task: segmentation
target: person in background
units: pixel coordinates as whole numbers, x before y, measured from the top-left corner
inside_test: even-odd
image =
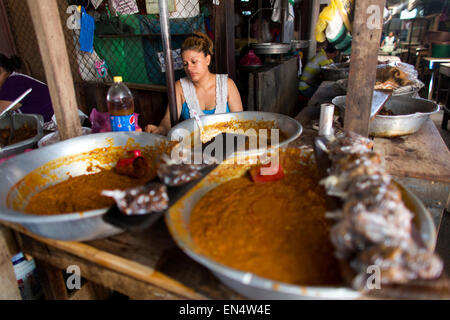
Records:
[[[216,114],[230,112],[238,112],[243,111],[242,101],[238,90],[233,80],[226,75],[222,74],[212,74],[209,69],[213,52],[213,44],[207,35],[200,32],[196,32],[184,40],[181,49],[181,53],[184,67],[187,77],[181,79],[175,83],[176,98],[179,120],[182,121],[191,118],[196,111],[199,116],[210,114]],[[145,127],[145,132],[166,135],[171,128],[169,107],[167,107],[165,115],[159,126],[149,125]]]
[[[310,59],[304,68],[302,74],[300,78],[299,86],[299,90],[302,95],[308,98],[312,97],[315,92],[318,88],[320,84],[320,75],[321,67],[334,63],[333,59],[340,53],[332,44],[328,44],[325,50],[321,49],[317,54],[317,55]]]
[[[20,69],[22,63],[16,55],[9,58],[2,54],[0,54],[0,112],[4,110],[16,99],[29,89],[33,89],[18,105],[15,109],[23,113],[39,114],[43,116],[45,122],[50,121],[54,113],[48,88],[46,84],[27,75],[16,72],[16,70]]]
[[[393,32],[390,32],[388,36],[382,41],[381,47],[382,51],[386,53],[391,54],[396,50],[397,44],[397,38],[394,34]]]

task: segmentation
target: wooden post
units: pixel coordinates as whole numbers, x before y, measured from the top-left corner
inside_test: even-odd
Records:
[[[311,0],[310,2],[311,8],[310,6],[311,12],[310,19],[309,34],[309,38],[307,39],[311,40],[309,45],[308,52],[307,61],[312,58],[316,55],[317,43],[315,33],[315,29],[318,19],[320,12],[320,0]]]
[[[234,45],[235,38],[234,1],[225,0],[221,0],[219,5],[215,5],[215,17],[214,15],[215,23],[215,53],[216,73],[228,74],[228,76],[234,80],[236,80],[235,59],[235,43]]]
[[[346,108],[344,124],[344,130],[347,132],[352,131],[367,137],[369,132],[369,124],[372,100],[376,77],[376,67],[382,29],[383,15],[385,4],[385,0],[372,0],[370,1],[355,1],[355,8],[354,12],[352,50],[346,104]]]
[[[61,140],[67,139],[81,135],[81,126],[78,115],[78,111],[76,98],[71,70],[58,7],[56,0],[28,0],[28,4],[39,45],[51,98]]]
[[[280,42],[282,43],[286,43],[288,42],[285,37],[286,27],[286,22],[289,16],[288,17],[289,12],[288,8],[289,8],[288,0],[281,0],[281,21]]]

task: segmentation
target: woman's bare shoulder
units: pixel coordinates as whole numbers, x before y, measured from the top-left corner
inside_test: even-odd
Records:
[[[232,89],[237,89],[235,82],[229,77],[228,78],[227,83],[229,88]]]

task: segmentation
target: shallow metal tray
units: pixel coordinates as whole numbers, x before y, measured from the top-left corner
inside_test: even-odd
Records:
[[[88,157],[75,157],[59,166],[52,166],[50,170],[46,169],[46,164],[53,160],[84,153],[100,148],[124,146],[131,148],[150,146],[156,146],[164,141],[168,141],[166,137],[153,134],[134,132],[109,132],[82,136],[67,140],[20,155],[0,165],[0,174],[3,180],[0,186],[0,220],[18,223],[31,232],[40,236],[59,240],[84,241],[102,238],[120,233],[122,230],[104,222],[102,216],[108,208],[83,212],[47,216],[26,214],[21,211],[26,206],[32,195],[50,186],[68,179],[69,175],[76,176],[84,174],[93,173],[89,167],[98,165],[102,167],[112,166],[116,162],[110,163],[99,163],[94,160],[90,161]],[[30,191],[23,184],[18,185],[18,181],[25,180],[31,172],[39,174],[44,173],[49,182]],[[154,222],[163,215],[155,214]]]
[[[190,234],[189,227],[191,213],[195,205],[206,193],[227,181],[244,175],[251,165],[243,165],[238,168],[233,167],[231,171],[226,165],[222,164],[213,171],[174,205],[169,210],[165,215],[165,221],[172,236],[179,247],[190,257],[207,268],[226,285],[247,298],[254,299],[354,299],[360,298],[360,293],[348,287],[301,286],[283,283],[258,276],[254,274],[228,267],[196,252],[194,244]],[[426,245],[430,250],[434,250],[436,239],[435,227],[429,213],[419,199],[399,183],[406,204],[415,215],[415,222],[418,230]]]

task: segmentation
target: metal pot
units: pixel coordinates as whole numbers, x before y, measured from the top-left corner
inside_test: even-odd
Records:
[[[391,137],[402,136],[412,134],[418,131],[426,120],[433,114],[439,111],[439,106],[435,103],[431,101],[419,98],[413,98],[406,96],[397,96],[389,98],[391,99],[386,103],[385,108],[392,111],[395,115],[391,116],[383,115],[378,115],[370,122],[369,129],[369,135],[377,137]],[[336,105],[340,109],[341,117],[344,117],[345,111],[345,102],[346,96],[338,96],[332,100],[332,103]]]
[[[301,49],[309,48],[311,40],[291,40],[291,49],[294,51]]]
[[[283,54],[288,53],[291,48],[291,43],[253,43],[250,45],[256,54]]]
[[[360,297],[360,293],[350,288],[344,287],[327,287],[301,286],[283,283],[265,278],[229,267],[215,261],[197,252],[191,236],[189,227],[191,213],[195,205],[206,193],[229,180],[243,176],[252,164],[229,168],[226,164],[221,164],[174,205],[168,211],[165,215],[165,221],[172,236],[179,247],[190,257],[207,268],[226,285],[241,294],[251,299],[355,299]],[[403,198],[412,212],[416,215],[417,228],[428,249],[433,250],[436,240],[436,233],[432,218],[419,199],[404,187],[398,184],[402,192]]]
[[[349,63],[338,63],[336,64],[332,64],[325,66],[324,65],[321,69],[321,74],[324,80],[327,81],[336,81],[342,79],[347,79],[349,75]]]
[[[92,166],[110,167],[115,164],[113,156],[107,158],[111,163],[101,162],[96,158],[90,159],[89,156],[65,158],[69,156],[80,155],[96,149],[114,147],[143,148],[149,146],[157,146],[163,142],[168,141],[165,137],[153,134],[134,132],[110,132],[82,136],[67,140],[20,155],[0,165],[0,174],[3,179],[0,189],[0,219],[20,224],[29,231],[40,236],[59,240],[78,241],[84,241],[102,238],[123,232],[122,230],[112,226],[103,221],[102,216],[108,208],[89,211],[47,216],[28,214],[22,212],[32,195],[50,186],[68,179],[69,175],[75,176],[92,173]],[[44,182],[34,187],[33,176],[41,176]],[[60,165],[49,166],[49,163],[57,163],[60,158]],[[154,215],[156,220],[162,215]],[[26,184],[30,180],[30,185]]]
[[[233,121],[274,121],[274,126],[279,129],[287,136],[286,140],[282,141],[277,145],[274,144],[273,147],[280,147],[284,146],[298,138],[302,132],[303,129],[299,122],[288,116],[280,114],[267,112],[255,111],[245,111],[243,112],[235,112],[219,114],[207,115],[200,117],[203,127],[209,126],[214,124],[225,123]],[[178,140],[178,137],[184,137],[187,132],[190,134],[198,130],[198,126],[196,123],[195,119],[192,118],[181,122],[175,126],[169,131],[168,136],[171,140]],[[212,137],[221,132],[209,132],[207,127],[204,132],[208,136]],[[232,124],[227,125],[226,132],[235,132]],[[248,153],[256,152],[256,150],[248,150]],[[271,136],[269,132],[267,136]]]

